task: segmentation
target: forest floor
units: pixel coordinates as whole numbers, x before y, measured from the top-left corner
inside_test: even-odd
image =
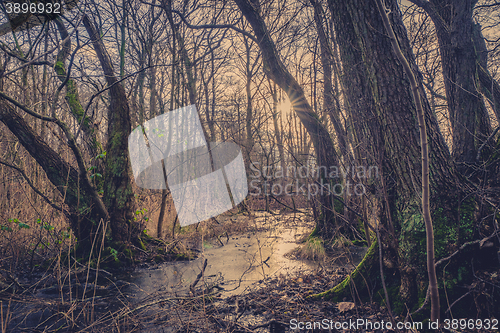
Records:
[[[138,286],[128,276],[139,272],[147,277],[170,263],[161,263],[168,259],[200,255],[199,249],[218,244],[223,248],[242,243],[260,233],[269,232],[278,223],[286,227],[313,226],[312,219],[293,214],[283,215],[262,214],[250,217],[239,215],[204,225],[201,229],[183,233],[174,241],[152,245],[135,266],[135,270],[119,269],[114,271],[90,269],[81,265],[68,271],[56,265],[50,270],[32,272],[29,277],[21,278],[10,275],[10,288],[0,290],[0,332],[166,332],[341,332],[394,332],[397,324],[404,325],[403,332],[424,332],[429,322],[412,322],[410,318],[395,317],[392,322],[389,311],[378,303],[367,301],[354,303],[346,299],[337,303],[308,297],[334,287],[344,279],[355,267],[342,257],[343,249],[325,254],[303,251],[305,237],[299,237],[293,246],[297,248],[286,255],[290,260],[302,260],[305,255],[318,265],[310,265],[309,269],[296,269],[289,273],[268,275],[237,293],[226,293],[228,284],[206,283],[204,268],[198,270],[198,281],[185,283],[183,291],[166,288],[157,288],[154,292],[143,290],[137,295]],[[184,252],[184,256],[171,256],[165,246]],[[195,235],[198,231],[204,233],[200,243],[200,237]],[[261,257],[260,266],[268,264]],[[184,261],[187,265],[196,260]],[[303,235],[309,235],[307,227]]]
[[[25,294],[1,296],[4,304],[8,303],[8,312],[3,314],[2,321],[9,317],[10,327],[5,332],[249,332],[319,332],[318,326],[307,326],[322,323],[322,331],[367,332],[385,332],[390,330],[365,329],[361,326],[351,326],[361,319],[374,325],[386,324],[390,319],[387,310],[374,303],[355,304],[350,302],[333,303],[328,301],[308,299],[309,295],[321,292],[335,285],[345,277],[346,273],[324,269],[313,273],[268,279],[252,291],[239,295],[223,297],[217,292],[213,293],[180,296],[168,293],[152,295],[144,298],[139,302],[132,302],[126,293],[120,291],[124,286],[119,283],[111,284],[117,288],[105,287],[89,284],[86,296],[75,300],[61,298],[57,289],[45,290],[34,295]],[[347,330],[336,330],[334,325],[346,325]]]
[[[299,244],[306,238],[314,224],[308,214],[277,214],[259,213],[247,216],[239,214],[212,220],[200,227],[177,234],[176,241],[147,243],[148,251],[137,251],[134,268],[102,269],[98,270],[79,264],[68,270],[59,254],[57,262],[52,259],[49,269],[42,269],[42,265],[30,272],[19,269],[15,274],[2,269],[5,284],[0,290],[0,308],[1,332],[215,332],[284,332],[291,328],[290,320],[338,320],[349,315],[360,317],[383,318],[383,311],[375,310],[368,306],[346,302],[341,306],[327,302],[308,300],[307,295],[321,292],[338,284],[354,266],[347,268],[333,262],[340,256],[331,257],[312,251],[305,253],[295,250],[287,254],[288,261],[299,259],[300,256],[309,255],[312,269],[295,269],[292,274],[265,275],[259,282],[243,287],[239,293],[224,293],[224,289],[216,284],[208,285],[204,275],[199,283],[192,283],[181,292],[165,288],[155,292],[143,291],[137,295],[137,288],[132,292],[130,275],[140,273],[149,275],[171,259],[193,259],[200,254],[200,249],[220,246],[229,249],[228,256],[235,256],[239,250],[232,246],[247,247],[244,251],[249,251],[247,242],[260,237],[259,244],[264,246],[268,232],[273,245],[278,236],[272,232],[277,224],[295,229],[302,228],[304,237],[296,239]],[[253,265],[260,270],[265,265],[271,269],[261,255],[260,262]],[[300,247],[298,243],[292,242],[290,249]],[[226,278],[225,290],[229,289]]]

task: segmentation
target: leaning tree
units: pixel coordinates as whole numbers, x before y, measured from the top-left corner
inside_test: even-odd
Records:
[[[2,90],[0,94],[0,119],[45,172],[48,179],[60,193],[63,199],[63,205],[59,206],[45,197],[49,204],[61,211],[66,215],[83,251],[88,251],[94,236],[98,229],[109,223],[113,240],[121,244],[131,242],[141,245],[141,228],[134,218],[134,194],[132,189],[130,163],[127,151],[127,138],[131,130],[129,103],[124,87],[116,77],[114,68],[102,37],[95,24],[87,15],[75,17],[76,26],[70,34],[59,16],[37,18],[44,24],[20,24],[19,18],[9,18],[17,23],[10,26],[15,40],[18,33],[29,33],[28,29],[42,29],[46,33],[58,33],[62,41],[57,53],[54,63],[50,64],[59,83],[52,97],[51,108],[43,114],[35,111],[15,98],[4,83],[6,77],[2,77]],[[71,71],[77,50],[81,52],[82,34],[80,23],[84,27],[99,63],[106,82],[106,87],[97,92],[94,97],[107,93],[109,97],[109,107],[106,115],[107,123],[106,141],[101,143],[97,138],[94,120],[88,112],[90,105],[83,109],[80,99],[78,86],[71,76]],[[46,125],[54,124],[64,136],[63,144],[71,151],[72,156],[68,159],[63,158],[51,144],[49,138],[43,137],[35,131],[30,123],[30,117],[43,121]],[[58,109],[60,93],[65,91],[65,97],[71,118],[66,121]],[[22,65],[10,72],[24,69],[22,64],[45,65],[48,62],[38,62],[25,58],[22,52],[12,53]],[[100,158],[104,160],[100,165],[103,169],[90,175],[89,155],[92,159]],[[103,181],[92,181],[91,176],[102,176]],[[70,120],[77,123],[77,127],[70,126]],[[26,16],[24,20],[31,20],[32,16]],[[73,44],[77,45],[76,50],[71,50]],[[49,29],[53,22],[56,29]]]

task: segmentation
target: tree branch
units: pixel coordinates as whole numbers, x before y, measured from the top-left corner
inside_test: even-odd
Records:
[[[41,115],[36,112],[32,111],[32,110],[13,99],[8,96],[4,93],[0,91],[0,97],[8,101],[12,104],[21,109],[32,116],[38,119],[51,122],[55,122],[56,120],[55,118]]]
[[[233,25],[229,24],[225,24],[219,25],[215,24],[203,25],[193,25],[189,23],[186,19],[183,14],[176,10],[172,10],[172,12],[178,15],[188,28],[193,29],[231,29],[246,36],[255,42],[257,42],[257,41],[256,37],[245,31]]]
[[[423,9],[430,16],[433,21],[435,25],[436,29],[442,29],[446,31],[449,31],[449,27],[438,12],[434,5],[430,2],[427,0],[407,0],[410,2],[414,4]]]
[[[52,207],[57,210],[62,211],[64,210],[59,206],[55,204],[47,197],[37,189],[22,169],[16,166],[0,160],[0,164],[4,165],[10,168],[14,169],[20,173],[26,181],[31,188],[39,195]]]

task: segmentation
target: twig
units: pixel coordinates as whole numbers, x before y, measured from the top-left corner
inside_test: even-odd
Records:
[[[445,312],[446,313],[448,313],[455,304],[462,299],[468,295],[473,291],[471,290],[469,291],[465,294],[463,295],[452,303]]]
[[[385,301],[392,323],[395,324],[396,322],[391,309],[390,302],[384,276],[383,266],[383,262],[382,243],[380,237],[379,229],[377,225],[376,232],[379,251],[379,259],[380,273],[382,285],[384,292],[385,297]]]
[[[495,136],[498,131],[500,130],[500,126],[498,126],[490,135],[482,144],[478,150],[476,157],[476,161],[479,161],[481,152],[486,144],[490,141],[491,138]]]
[[[198,275],[197,276],[194,282],[190,285],[190,289],[193,295],[195,295],[195,289],[194,291],[195,286],[196,286],[203,275],[204,275],[205,269],[207,265],[207,259],[205,259],[202,269]]]
[[[5,162],[0,160],[0,164],[2,164],[6,166],[14,169],[20,173],[26,181],[31,188],[32,188],[34,192],[41,196],[43,200],[47,202],[50,206],[57,210],[62,211],[63,211],[62,208],[52,202],[51,201],[51,200],[38,190],[25,173],[22,169],[14,165]]]
[[[471,245],[474,245],[480,243],[480,245],[499,234],[500,232],[500,231],[495,231],[494,233],[487,237],[480,240],[472,241],[464,243],[461,247],[452,254],[447,257],[441,259],[435,263],[436,267],[441,264],[449,260],[455,256],[461,251],[465,248]]]

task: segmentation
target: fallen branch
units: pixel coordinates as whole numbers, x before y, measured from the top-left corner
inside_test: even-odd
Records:
[[[196,286],[203,275],[204,275],[205,269],[207,265],[207,259],[205,259],[202,269],[198,275],[197,276],[195,280],[190,286],[190,290],[193,295],[195,295],[195,289],[194,291],[195,286]]]

